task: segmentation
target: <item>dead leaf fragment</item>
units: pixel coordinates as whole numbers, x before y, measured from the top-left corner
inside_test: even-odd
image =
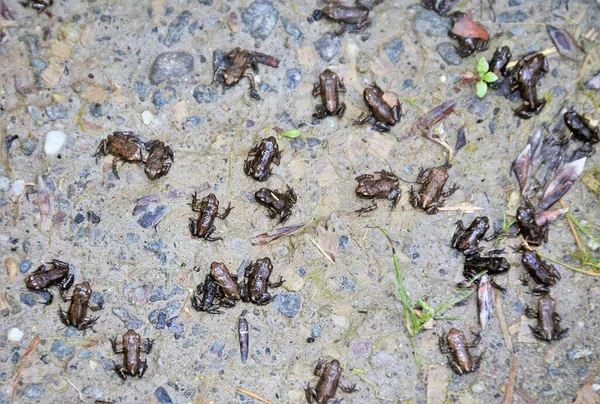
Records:
[[[472,11],[469,11],[466,15],[457,21],[453,26],[451,30],[451,33],[459,37],[468,38],[477,38],[485,40],[489,40],[489,35],[487,31],[479,22],[473,21]]]

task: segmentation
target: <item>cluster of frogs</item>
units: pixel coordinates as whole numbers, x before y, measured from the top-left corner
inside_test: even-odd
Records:
[[[41,303],[49,306],[53,301],[53,295],[49,288],[53,286],[58,286],[60,295],[65,302],[71,301],[68,310],[64,311],[60,305],[58,311],[60,320],[67,326],[72,326],[80,330],[92,329],[99,317],[88,316],[88,309],[95,311],[103,309],[103,302],[93,306],[91,299],[93,291],[89,282],[85,281],[75,285],[71,297],[67,297],[66,293],[74,283],[74,275],[70,274],[70,265],[54,258],[50,263],[44,264],[39,267],[25,279],[25,286],[31,290],[39,292],[43,291],[49,297]],[[124,353],[123,365],[116,365],[114,369],[121,379],[126,379],[127,375],[142,377],[147,368],[147,362],[140,359],[140,351],[150,353],[153,343],[150,339],[142,343],[140,336],[133,330],[129,330],[122,336],[122,343],[123,347],[119,350],[116,337],[110,340],[114,352],[118,354]]]

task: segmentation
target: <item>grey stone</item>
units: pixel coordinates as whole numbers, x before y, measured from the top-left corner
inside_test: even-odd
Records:
[[[169,303],[163,308],[152,311],[148,317],[150,322],[155,325],[158,321],[158,317],[160,313],[164,314],[166,318],[170,318],[174,316],[180,309],[183,303],[179,301],[174,301]]]
[[[419,13],[415,19],[414,26],[416,31],[427,36],[446,37],[452,25],[449,18],[443,17],[432,11],[425,10]]]
[[[121,307],[113,307],[112,312],[125,324],[126,328],[131,329],[140,329],[143,325],[143,321],[138,318],[127,310]]]
[[[205,122],[205,120],[203,117],[199,116],[192,116],[187,119],[186,124],[188,126],[197,126]]]
[[[293,89],[297,88],[301,80],[302,74],[301,75],[301,70],[298,68],[294,68],[292,69],[288,69],[286,73],[287,81],[287,86],[289,89]]]
[[[404,46],[403,41],[399,38],[394,38],[392,41],[384,45],[384,49],[388,56],[388,57],[393,64],[397,64],[400,60],[400,56],[404,53]]]
[[[312,138],[308,138],[308,145],[309,147],[313,147],[320,144],[322,142],[319,139],[310,137]]]
[[[168,393],[162,386],[156,389],[155,394],[160,404],[172,404],[173,402]]]
[[[54,341],[51,348],[51,352],[60,360],[64,360],[72,356],[75,351],[75,347],[70,345],[59,339]]]
[[[286,18],[281,16],[281,20],[285,30],[287,34],[298,41],[302,41],[303,37],[302,33],[297,26],[297,25],[292,22]]]
[[[467,106],[469,112],[478,117],[485,116],[488,111],[492,106],[492,102],[473,96],[464,104]]]
[[[166,105],[173,103],[177,99],[177,94],[175,88],[171,86],[167,86],[166,88],[159,89],[154,92],[152,101],[155,106],[159,109]]]
[[[527,21],[529,19],[529,15],[523,11],[519,10],[515,12],[504,12],[498,15],[497,18],[498,22],[503,23],[514,23]]]
[[[143,82],[142,81],[138,81],[136,82],[138,94],[140,101],[145,101],[151,91],[151,88]]]
[[[600,89],[600,73],[598,73],[588,81],[585,85],[585,86],[587,89],[596,90]]]
[[[320,337],[322,334],[322,325],[320,324],[316,324],[313,328],[312,333],[311,335],[315,338]]]
[[[462,63],[462,59],[458,53],[453,43],[447,42],[443,42],[437,45],[436,49],[438,53],[447,64],[452,65],[459,65]]]
[[[20,267],[20,271],[21,273],[25,273],[28,272],[32,265],[31,261],[27,260],[25,260],[21,262]]]
[[[213,4],[213,0],[199,0],[199,3],[203,5],[207,5],[209,6]]]
[[[31,117],[37,125],[41,125],[45,122],[44,121],[41,111],[38,107],[31,105],[27,107],[29,113]]]
[[[91,115],[98,118],[98,117],[102,117],[104,114],[102,104],[96,103],[94,103],[90,105],[89,110]]]
[[[204,104],[213,103],[217,102],[218,98],[217,91],[213,87],[209,86],[203,86],[201,85],[196,87],[193,93],[194,99],[200,104]]]
[[[523,0],[509,0],[508,5],[511,7],[519,6],[523,4]]]
[[[103,394],[102,390],[97,387],[93,386],[87,386],[82,389],[82,393],[87,395],[94,399],[101,399],[103,395]]]
[[[154,210],[145,212],[138,220],[138,224],[144,229],[151,228],[155,228],[163,217],[165,216],[169,209],[167,205],[158,205]]]
[[[342,37],[332,32],[327,32],[320,37],[314,44],[315,47],[321,59],[327,62],[331,61],[340,51],[342,47]]]
[[[283,292],[276,295],[273,301],[275,306],[278,311],[287,317],[291,318],[297,315],[300,309],[301,305],[301,297],[298,293]]]
[[[45,108],[45,111],[47,116],[50,121],[55,121],[60,119],[64,119],[68,117],[68,109],[66,106],[58,105],[50,105]]]
[[[269,0],[257,0],[244,9],[241,14],[242,20],[246,26],[251,36],[257,39],[266,39],[271,33],[276,25],[279,16],[279,12],[275,8]]]
[[[588,348],[588,349],[573,348],[568,351],[567,352],[567,356],[570,361],[573,361],[580,358],[584,358],[589,356],[593,354],[593,350]]]
[[[159,286],[159,287],[155,289],[149,299],[150,302],[154,302],[162,300],[168,300],[177,295],[183,295],[187,292],[183,288],[178,285],[174,286],[169,293],[166,293],[166,289],[163,284]]]
[[[153,64],[151,70],[149,77],[152,84],[156,85],[168,79],[176,78],[184,76],[188,74],[193,70],[194,64],[194,59],[191,54],[184,52],[166,52],[158,55]]]
[[[26,293],[28,294],[21,294],[20,297],[20,301],[30,307],[32,307],[36,305],[37,303],[36,297],[32,294]]]
[[[10,186],[10,180],[8,177],[4,176],[0,176],[0,191],[1,191],[5,192],[9,190]]]
[[[90,359],[92,355],[90,351],[86,349],[86,350],[81,351],[78,355],[78,357],[85,360]]]
[[[183,33],[185,29],[190,23],[192,17],[192,13],[186,10],[179,14],[174,21],[169,24],[168,30],[162,42],[165,46],[170,47],[174,44],[180,42]]]
[[[222,356],[225,347],[225,343],[221,341],[213,341],[209,348],[209,352],[217,356]]]
[[[306,142],[303,138],[299,137],[298,137],[291,140],[290,144],[293,150],[298,151],[304,149],[306,146]]]
[[[25,388],[24,393],[25,397],[29,398],[30,399],[40,399],[43,397],[45,390],[43,384],[39,383],[33,383],[35,384],[30,384]]]

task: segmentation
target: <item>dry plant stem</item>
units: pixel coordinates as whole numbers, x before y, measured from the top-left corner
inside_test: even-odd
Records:
[[[41,340],[37,334],[30,344],[25,352],[21,361],[21,364],[18,369],[13,384],[12,397],[14,398],[17,391],[22,374],[30,359],[33,354],[37,348]]]
[[[236,386],[236,391],[260,401],[264,403],[271,404],[273,403],[267,399],[256,394],[250,391],[238,386],[237,388]]]
[[[554,47],[552,47],[539,52],[540,53],[546,56],[546,55],[551,54],[557,51],[558,50]],[[510,69],[514,67],[517,63],[519,61],[515,60],[506,65],[506,69]]]
[[[571,219],[568,215],[566,215],[568,223],[576,242],[579,249],[582,253],[585,253],[585,250],[582,244],[578,234],[573,223]],[[561,199],[560,204],[562,208],[565,208],[565,205]]]
[[[582,273],[587,275],[600,277],[600,272],[587,271],[580,268],[574,267],[562,262],[547,256],[538,253],[538,254],[541,258],[546,259],[550,261],[572,270],[576,272]]]

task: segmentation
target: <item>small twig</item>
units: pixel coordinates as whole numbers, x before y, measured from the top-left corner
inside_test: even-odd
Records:
[[[508,385],[506,391],[505,395],[504,404],[512,404],[514,396],[514,390],[516,378],[516,372],[517,368],[516,363],[516,358],[513,353],[511,361],[511,366]]]
[[[578,234],[572,221],[569,215],[566,215],[568,223],[576,242],[579,249],[582,253],[585,253],[585,250],[582,244]],[[559,202],[562,208],[565,208],[565,205],[561,199]]]
[[[71,385],[78,393],[79,397],[78,397],[80,401],[85,402],[85,400],[83,399],[81,391],[71,382],[68,379],[64,378],[70,386]]]
[[[272,402],[265,398],[258,395],[257,394],[238,386],[234,389],[243,394],[258,400],[264,403],[271,404],[272,404]]]
[[[540,52],[539,53],[545,56],[549,54],[551,54],[557,51],[556,47],[552,47],[544,50]],[[506,69],[512,69],[518,62],[518,60],[514,60],[506,65]],[[518,23],[513,23],[516,24],[520,24]]]
[[[335,265],[335,261],[332,259],[331,254],[325,251],[312,237],[308,236],[309,239],[317,248],[331,263]]]
[[[24,354],[22,358],[21,363],[17,371],[13,384],[12,397],[14,397],[17,391],[18,387],[22,374],[30,359],[33,354],[37,348],[41,340],[37,334],[28,347]]]

